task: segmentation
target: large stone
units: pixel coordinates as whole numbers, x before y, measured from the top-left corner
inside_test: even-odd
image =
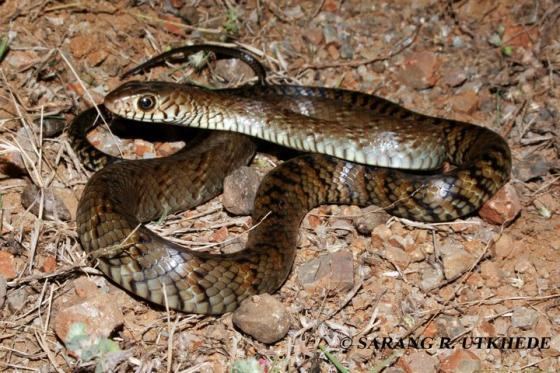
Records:
[[[276,342],[283,338],[288,332],[290,325],[290,317],[284,305],[271,295],[267,294],[263,294],[253,296],[243,301],[239,308],[233,314],[232,321],[240,330],[263,343],[271,344]]]

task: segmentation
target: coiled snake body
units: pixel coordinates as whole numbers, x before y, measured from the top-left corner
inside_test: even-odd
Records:
[[[167,213],[194,207],[220,193],[223,177],[253,157],[254,145],[248,136],[215,130],[200,143],[167,158],[112,163],[93,175],[85,189],[78,208],[77,221],[79,236],[85,251],[99,254],[100,269],[121,286],[150,301],[183,311],[207,314],[218,314],[234,310],[248,295],[277,290],[287,278],[294,260],[300,222],[309,210],[321,204],[378,205],[397,216],[428,222],[451,220],[474,212],[508,180],[511,166],[510,151],[505,141],[494,132],[474,125],[421,115],[374,96],[342,90],[294,86],[260,86],[215,92],[190,86],[158,82],[128,82],[107,96],[105,106],[113,113],[126,118],[242,132],[302,150],[322,153],[305,154],[285,162],[266,175],[259,188],[252,217],[254,222],[262,221],[249,235],[246,248],[239,253],[220,255],[196,252],[164,240],[141,224]],[[90,109],[75,120],[75,138],[79,138],[96,116]],[[447,173],[437,171],[443,161],[450,161],[456,167]]]

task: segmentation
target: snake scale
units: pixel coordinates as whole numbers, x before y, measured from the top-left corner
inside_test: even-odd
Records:
[[[84,135],[93,126],[98,113],[91,108],[75,118],[69,135],[78,152],[97,160],[96,167],[101,169],[91,177],[85,188],[78,207],[77,222],[79,238],[85,250],[98,259],[100,269],[115,282],[136,295],[155,303],[186,312],[206,314],[220,314],[234,310],[249,295],[278,290],[290,273],[296,252],[299,225],[308,210],[322,204],[379,205],[394,215],[424,222],[447,221],[473,213],[508,180],[511,167],[510,149],[504,139],[491,130],[475,125],[418,114],[379,97],[345,90],[285,85],[260,85],[215,91],[177,83],[131,81],[111,92],[99,108],[102,113],[134,120],[214,129],[196,143],[166,158],[133,161],[112,159],[91,148]],[[252,216],[254,223],[261,222],[250,232],[245,249],[237,253],[222,255],[194,251],[163,239],[141,224],[165,214],[194,207],[220,193],[224,176],[251,160],[256,148],[248,134],[304,151],[310,152],[286,161],[267,174],[259,187]],[[440,170],[443,161],[451,162],[455,167],[446,173]]]

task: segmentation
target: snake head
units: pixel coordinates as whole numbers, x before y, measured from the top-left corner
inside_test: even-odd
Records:
[[[173,92],[174,84],[165,82],[152,82],[130,81],[120,86],[108,94],[105,98],[104,103],[105,107],[115,115],[128,119],[149,122],[174,122],[174,117],[169,115],[169,105],[165,105],[169,102],[170,95]]]

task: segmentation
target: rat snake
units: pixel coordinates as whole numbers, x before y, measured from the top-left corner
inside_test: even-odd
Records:
[[[424,222],[446,221],[473,213],[508,180],[511,167],[510,149],[504,139],[491,130],[470,124],[418,114],[384,99],[358,92],[312,87],[260,84],[216,91],[177,83],[132,81],[124,84],[106,97],[104,104],[79,114],[69,129],[71,141],[79,155],[98,171],[89,179],[79,203],[77,218],[78,235],[84,249],[98,260],[100,269],[122,287],[147,300],[186,312],[216,314],[232,311],[249,295],[278,290],[289,274],[295,257],[300,222],[309,210],[321,204],[379,205],[394,215]],[[309,152],[286,161],[267,174],[259,187],[252,217],[257,226],[250,231],[246,248],[238,253],[221,255],[194,251],[163,239],[141,224],[165,214],[193,207],[219,194],[225,176],[251,159],[256,148],[253,142],[246,134]],[[99,109],[102,114],[149,122],[159,122],[214,129],[197,142],[168,157],[135,161],[114,159],[93,148],[84,136],[95,124]],[[247,53],[225,49],[225,55],[244,55],[244,61],[255,61]],[[165,60],[161,55],[137,68],[136,72]],[[172,55],[180,59],[192,53],[187,47]],[[451,162],[455,167],[446,173],[440,170],[443,161]],[[253,67],[260,81],[264,83],[264,72]],[[196,50],[213,49],[205,46]]]

